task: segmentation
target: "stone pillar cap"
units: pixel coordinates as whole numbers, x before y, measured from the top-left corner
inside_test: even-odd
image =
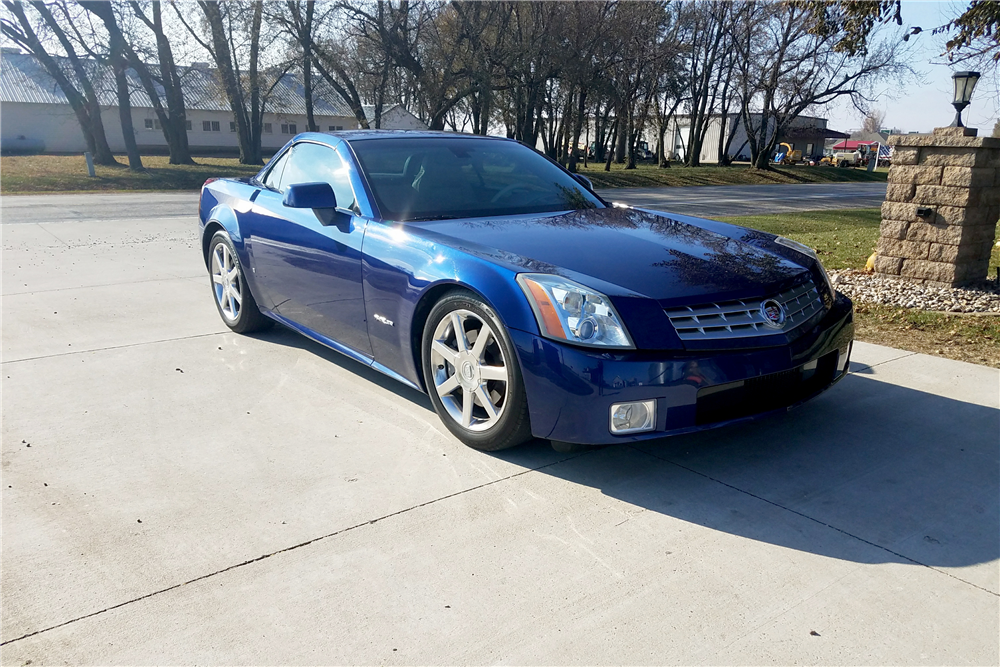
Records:
[[[934,128],[933,134],[937,136],[962,137],[974,137],[978,136],[978,128],[960,127],[942,127],[940,128]]]

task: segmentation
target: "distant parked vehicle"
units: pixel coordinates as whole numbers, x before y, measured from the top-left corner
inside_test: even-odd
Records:
[[[851,151],[849,152],[838,152],[833,154],[831,162],[839,167],[855,167],[862,163],[862,154],[858,151]]]

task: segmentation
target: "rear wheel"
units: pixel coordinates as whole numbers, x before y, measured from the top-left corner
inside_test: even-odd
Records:
[[[465,292],[457,292],[446,296],[433,307],[423,330],[422,361],[425,384],[436,411],[446,427],[465,444],[480,451],[494,451],[515,446],[531,438],[526,396],[518,363],[506,331],[493,311],[476,296]]]
[[[209,264],[211,283],[217,308],[225,324],[232,330],[238,333],[247,333],[265,329],[273,325],[273,321],[260,313],[259,309],[247,285],[236,252],[228,235],[220,231],[213,236],[209,248]]]

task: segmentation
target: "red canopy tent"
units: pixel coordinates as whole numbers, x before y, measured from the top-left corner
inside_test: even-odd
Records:
[[[872,141],[862,141],[846,140],[835,144],[832,148],[835,150],[855,150],[861,146],[870,147],[878,144],[880,142]]]

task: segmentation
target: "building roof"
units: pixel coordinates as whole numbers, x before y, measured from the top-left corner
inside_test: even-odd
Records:
[[[845,133],[830,129],[812,126],[789,127],[784,133],[782,137],[791,139],[826,138],[846,139],[849,135]]]
[[[0,52],[0,103],[68,104],[68,100],[56,82],[32,54]],[[197,65],[181,69],[181,84],[184,91],[185,105],[188,110],[231,111],[216,69]],[[298,76],[291,73],[284,73],[272,90],[266,108],[266,112],[302,115],[306,114],[303,85]],[[321,78],[314,86],[314,114],[322,116],[355,117],[350,108]],[[88,59],[84,63],[102,106],[117,106],[117,99],[112,72],[109,67]],[[133,108],[153,108],[136,72],[130,69],[128,73],[131,91],[130,97]],[[69,67],[68,59],[57,58],[69,78],[74,82],[78,79]]]
[[[859,130],[851,133],[849,138],[853,140],[865,142],[875,142],[883,144],[886,143],[889,135],[878,132],[870,132]]]

